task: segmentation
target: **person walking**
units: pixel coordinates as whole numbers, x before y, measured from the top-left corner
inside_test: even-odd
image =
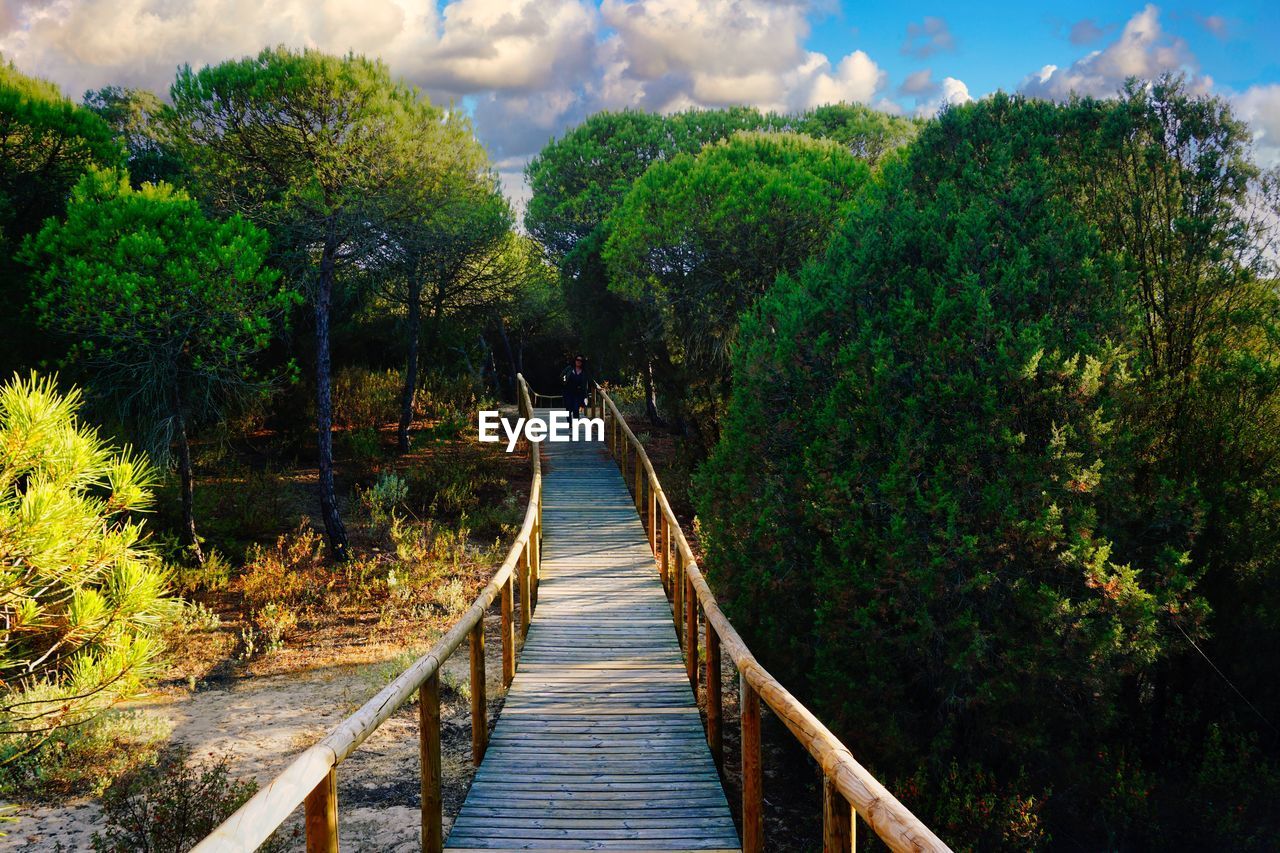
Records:
[[[564,405],[568,410],[572,418],[576,418],[581,410],[585,410],[591,386],[583,355],[577,355],[571,365],[566,368],[562,375]]]

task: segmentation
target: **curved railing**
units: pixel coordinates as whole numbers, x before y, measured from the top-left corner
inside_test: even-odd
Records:
[[[610,450],[631,488],[664,584],[671,595],[676,631],[684,651],[687,673],[696,697],[699,687],[698,671],[699,611],[701,607],[706,639],[706,734],[717,763],[723,766],[721,687],[721,652],[726,650],[740,675],[743,853],[759,853],[765,849],[760,730],[760,700],[767,704],[821,767],[823,778],[823,850],[828,852],[853,850],[855,813],[894,851],[950,851],[942,842],[855,759],[848,748],[760,664],[718,606],[663,491],[655,471],[640,441],[636,438],[605,389],[596,384],[590,403],[594,412],[605,419]]]
[[[299,804],[304,804],[307,853],[338,850],[337,767],[417,691],[419,701],[420,733],[422,848],[433,853],[443,849],[440,740],[439,671],[446,660],[469,638],[473,762],[481,764],[488,738],[487,704],[485,688],[484,615],[496,598],[501,598],[504,685],[510,685],[515,673],[515,588],[518,577],[521,634],[527,632],[536,599],[542,537],[542,483],[539,444],[530,443],[532,483],[523,524],[503,564],[454,626],[421,658],[312,747],[307,749],[193,849],[193,853],[227,853],[254,850],[286,820]],[[531,395],[523,376],[517,376],[519,393],[518,407],[522,416],[532,417]]]

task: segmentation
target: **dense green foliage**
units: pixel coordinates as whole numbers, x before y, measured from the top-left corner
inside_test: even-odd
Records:
[[[217,208],[241,213],[274,232],[283,265],[310,281],[308,290],[314,311],[316,423],[322,516],[334,555],[347,558],[347,534],[339,513],[333,473],[330,333],[333,303],[344,273],[377,256],[391,226],[419,216],[422,187],[439,183],[439,172],[457,163],[457,141],[471,140],[469,127],[456,111],[445,112],[433,106],[414,89],[393,80],[384,64],[357,56],[335,57],[312,50],[298,52],[276,47],[251,57],[201,69],[182,68],[170,91],[179,148],[204,196]]]
[[[655,371],[671,393],[682,385],[672,369],[660,329],[660,319],[645,305],[621,297],[612,288],[603,254],[611,233],[610,217],[649,167],[682,155],[696,155],[704,146],[743,131],[798,131],[835,140],[856,155],[872,161],[913,137],[917,124],[856,105],[838,104],[793,116],[760,113],[753,109],[695,110],[663,116],[632,111],[598,113],[547,146],[528,164],[527,175],[532,193],[525,216],[525,226],[559,268],[567,307],[580,348],[593,355],[599,375],[625,379],[639,378],[645,385],[650,419],[658,420]],[[678,400],[672,400],[673,415],[680,416]]]
[[[90,166],[119,166],[123,152],[108,126],[94,113],[71,102],[51,83],[22,75],[9,64],[0,62],[0,301],[6,308],[6,333],[0,336],[0,375],[7,376],[20,367],[30,367],[54,353],[34,327],[33,320],[24,309],[28,287],[26,270],[14,259],[24,237],[38,229],[47,217],[61,214],[70,190]]]
[[[539,250],[513,231],[512,212],[463,112],[436,107],[374,60],[276,48],[247,59],[179,71],[167,105],[152,92],[107,85],[73,105],[52,85],[0,68],[0,291],[5,305],[0,366],[61,365],[65,379],[86,390],[79,418],[102,426],[104,440],[72,419],[80,392],[61,399],[51,381],[5,392],[18,419],[0,435],[3,483],[0,560],[4,575],[0,779],[5,797],[40,798],[101,790],[128,765],[145,762],[164,733],[106,710],[161,673],[184,667],[188,632],[161,658],[157,631],[219,630],[215,609],[237,606],[223,595],[240,573],[241,555],[310,519],[316,489],[299,468],[320,467],[319,512],[333,543],[313,569],[318,590],[350,583],[350,601],[366,601],[400,546],[387,541],[388,506],[374,522],[359,509],[368,484],[390,460],[382,432],[399,416],[426,443],[458,441],[466,422],[460,412],[512,385],[526,350],[540,354],[564,313]],[[504,477],[436,537],[440,554],[405,551],[424,580],[445,554],[469,552],[471,533],[492,542],[509,521]],[[295,627],[322,618],[270,600],[246,616],[241,643],[222,650],[245,661]],[[152,461],[174,464],[178,477],[158,476],[150,539],[137,516],[152,492],[142,461],[109,450],[124,441],[145,446]],[[405,543],[443,511],[415,502],[413,524],[396,515],[395,533]],[[338,505],[356,508],[354,567],[337,570],[328,558],[349,556]],[[479,485],[449,481],[419,462],[425,484],[456,497]],[[209,599],[176,609],[163,597],[172,577],[184,592]],[[341,381],[331,395],[332,362]],[[478,481],[473,469],[451,472]]]
[[[790,133],[740,133],[723,142],[707,145],[696,156],[681,154],[651,166],[633,186],[605,224],[610,235],[603,250],[611,290],[655,314],[659,327],[656,332],[669,359],[662,388],[669,405],[697,427],[703,447],[710,448],[717,436],[717,421],[729,389],[729,355],[736,336],[738,316],[764,294],[780,274],[793,272],[824,247],[855,193],[869,174],[868,167],[838,144]]]
[[[132,190],[126,176],[116,171],[92,171],[84,176],[72,194],[65,221],[50,219],[28,244],[24,257],[36,271],[37,294],[33,303],[42,324],[72,339],[71,358],[81,364],[92,387],[111,401],[122,420],[148,430],[152,458],[164,460],[175,443],[183,483],[184,543],[202,560],[192,512],[192,470],[187,429],[217,421],[228,411],[266,388],[253,369],[253,360],[271,341],[278,320],[296,300],[296,293],[279,285],[279,273],[264,267],[269,235],[237,216],[221,223],[208,219],[194,200],[163,182]]]
[[[162,646],[156,634],[172,603],[165,595],[167,577],[134,514],[150,506],[152,478],[148,466],[133,454],[113,448],[78,420],[79,393],[59,393],[52,381],[33,376],[27,380],[15,378],[0,388],[0,603],[0,676],[7,691],[0,698],[0,734],[4,734],[2,759],[10,759],[37,746],[48,729],[76,723],[129,694],[154,671]]]
[[[743,319],[723,440],[699,476],[699,503],[713,580],[736,622],[772,666],[795,675],[801,692],[941,835],[958,846],[1017,849],[1039,846],[1149,848],[1201,843],[1265,849],[1276,830],[1264,806],[1280,779],[1269,733],[1235,687],[1274,719],[1276,692],[1242,642],[1275,649],[1272,526],[1263,521],[1280,503],[1272,460],[1277,410],[1276,296],[1241,258],[1252,237],[1237,213],[1252,169],[1243,156],[1245,136],[1217,101],[1189,97],[1171,80],[1112,101],[1055,105],[1000,96],[947,111],[869,185],[823,259],[779,285]],[[1253,790],[1232,779],[1229,768],[1246,754],[1259,765]],[[982,801],[990,820],[976,821],[955,803]],[[1228,669],[1230,688],[1197,649]],[[1234,821],[1209,803],[1232,803]]]

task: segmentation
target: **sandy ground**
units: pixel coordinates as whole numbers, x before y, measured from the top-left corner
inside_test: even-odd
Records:
[[[180,698],[137,703],[133,707],[163,716],[173,723],[172,741],[189,745],[195,757],[228,754],[233,776],[267,782],[295,756],[375,694],[396,673],[384,663],[336,666],[289,674],[243,678],[225,687],[203,689]],[[420,851],[417,704],[408,704],[380,727],[339,769],[339,818],[341,847],[347,851]],[[102,827],[103,818],[95,800],[81,799],[54,806],[19,807],[19,820],[0,841],[0,850],[67,851],[91,850],[91,835]],[[447,685],[465,683],[469,675],[465,644],[449,660],[442,675],[442,746],[446,833],[461,804],[473,775],[470,759],[469,702]],[[489,697],[500,695],[500,644],[494,624],[488,624],[486,648]],[[300,808],[282,828],[288,833],[302,824]],[[491,725],[499,703],[490,702]],[[294,849],[305,849],[299,833]]]

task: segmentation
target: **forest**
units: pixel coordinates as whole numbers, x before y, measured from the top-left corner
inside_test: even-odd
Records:
[[[916,120],[842,103],[786,114],[749,109],[597,112],[549,143],[527,164],[528,205],[515,209],[464,111],[433,102],[373,59],[275,47],[252,57],[179,70],[167,93],[108,86],[76,100],[7,64],[0,75],[0,637],[0,798],[18,805],[100,797],[111,828],[94,836],[93,850],[187,849],[254,790],[220,764],[194,764],[135,706],[156,691],[198,696],[231,679],[263,678],[382,642],[413,649],[444,632],[486,581],[518,525],[528,474],[518,455],[476,441],[477,411],[516,403],[516,375],[556,395],[566,358],[580,351],[660,456],[666,491],[693,529],[713,591],[756,655],[932,830],[957,850],[1272,850],[1280,843],[1280,691],[1274,675],[1280,648],[1280,179],[1252,161],[1249,129],[1220,98],[1194,92],[1179,76],[1130,81],[1114,98],[1052,102],[999,93]],[[217,807],[178,819],[178,791]],[[145,803],[147,828],[127,815]]]

